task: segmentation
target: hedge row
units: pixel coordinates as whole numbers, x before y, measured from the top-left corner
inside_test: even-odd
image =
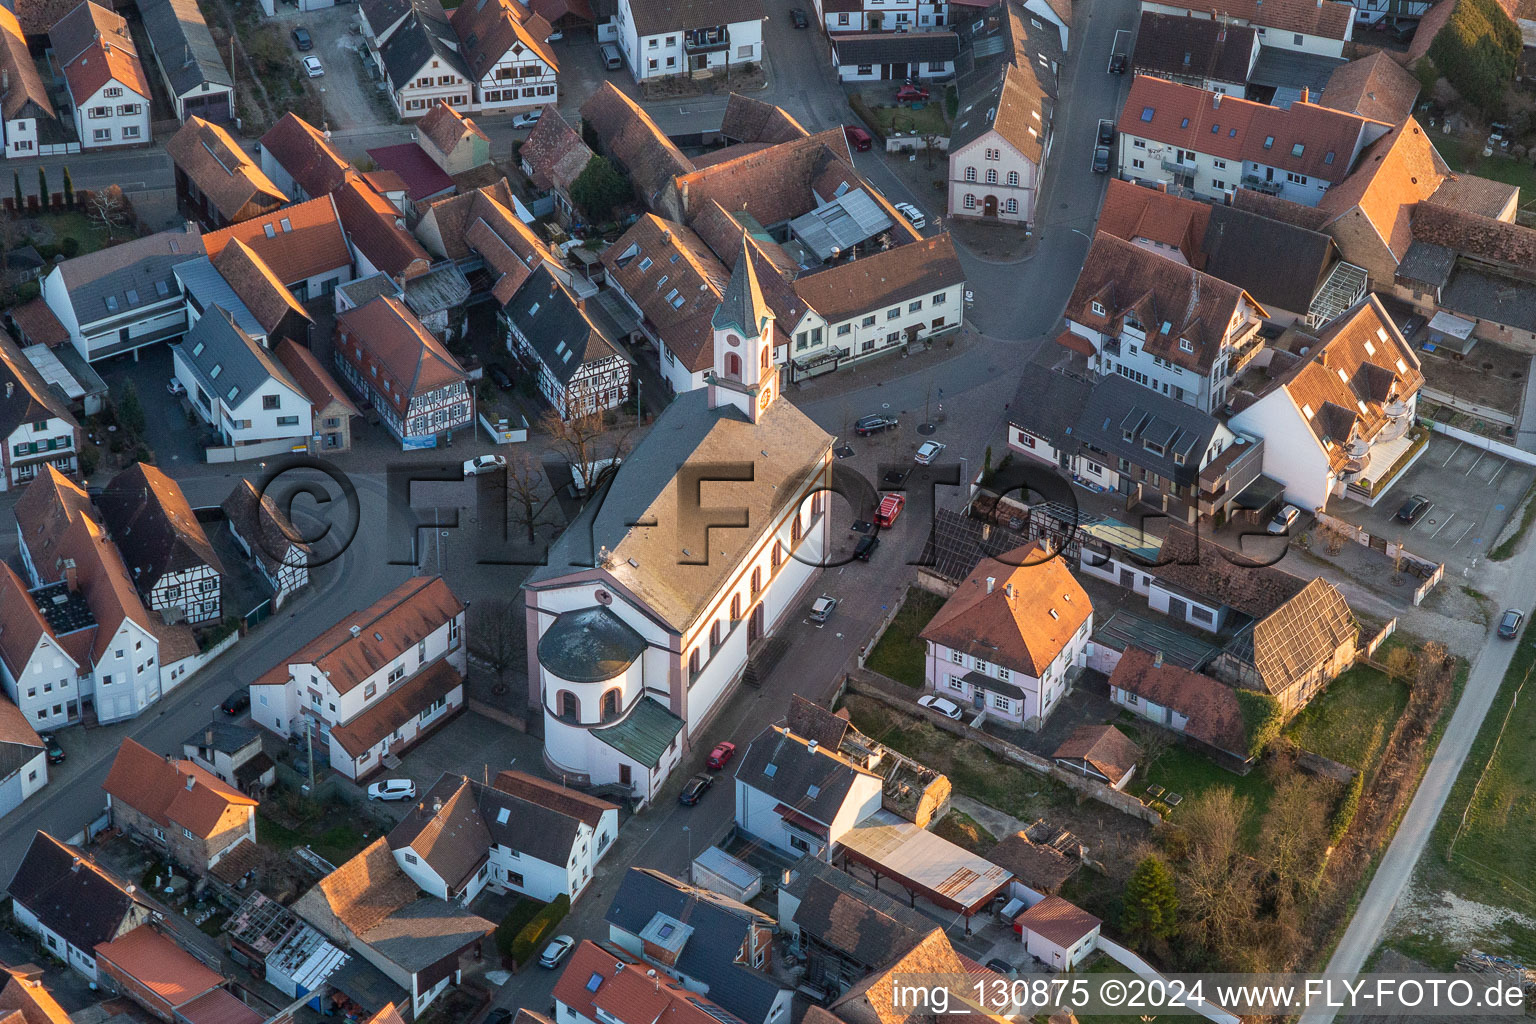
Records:
[[[1486,112],[1502,112],[1506,91],[1513,81],[1522,47],[1521,31],[1496,0],[1458,0],[1449,20],[1437,35],[1427,52],[1435,67],[1465,99]]]
[[[1363,790],[1364,771],[1357,771],[1337,806],[1330,825],[1329,846],[1337,846],[1344,836],[1356,815]]]
[[[547,904],[527,898],[518,901],[507,913],[495,930],[495,939],[498,951],[504,957],[510,957],[515,938]]]
[[[510,956],[517,965],[521,966],[538,953],[559,923],[570,911],[570,898],[562,893],[553,901],[539,910],[534,916],[516,935],[511,944]]]

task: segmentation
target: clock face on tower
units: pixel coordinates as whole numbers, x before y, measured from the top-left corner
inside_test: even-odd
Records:
[[[764,388],[760,396],[759,401],[760,409],[765,409],[772,397],[771,388]]]

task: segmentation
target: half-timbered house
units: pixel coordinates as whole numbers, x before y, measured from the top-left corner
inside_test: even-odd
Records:
[[[382,294],[363,305],[338,315],[335,338],[335,365],[346,383],[373,405],[381,420],[406,448],[434,447],[455,430],[470,425],[474,417],[474,400],[467,373],[396,296]]]
[[[182,618],[193,624],[220,618],[222,565],[178,484],[156,467],[138,462],[115,476],[97,502],[107,531],[116,545],[134,583],[151,610],[158,611],[167,622]]]
[[[539,390],[564,420],[621,406],[630,394],[631,362],[606,336],[587,314],[583,303],[543,264],[534,271],[501,310],[500,318],[506,331],[506,345],[536,373]]]

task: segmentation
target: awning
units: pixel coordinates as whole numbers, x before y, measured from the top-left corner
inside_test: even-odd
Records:
[[[1087,339],[1068,330],[1057,337],[1056,344],[1088,357],[1092,357],[1096,354],[1093,345]]]
[[[785,804],[781,803],[775,807],[775,812],[788,824],[799,830],[824,841],[829,840],[829,828],[802,814]]]

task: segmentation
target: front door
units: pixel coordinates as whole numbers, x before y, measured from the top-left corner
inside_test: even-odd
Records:
[[[626,786],[630,786],[632,782],[631,765],[622,763],[619,766],[618,776],[619,784]]]
[[[985,197],[983,209],[984,216],[990,218],[995,218],[997,215],[997,200],[995,196],[990,195]]]
[[[750,645],[758,640],[763,635],[763,606],[760,602],[753,610],[749,620],[748,641]]]
[[[1187,603],[1183,599],[1175,597],[1169,597],[1169,616],[1183,622],[1187,619]]]
[[[883,16],[879,13],[872,13],[867,16],[869,25],[868,31],[873,32],[877,32],[881,30]]]

